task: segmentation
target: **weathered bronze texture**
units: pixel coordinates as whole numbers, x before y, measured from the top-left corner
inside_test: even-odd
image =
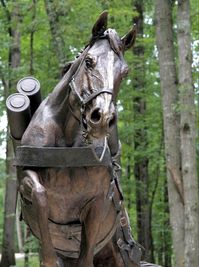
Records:
[[[30,102],[28,97],[20,93],[16,93],[11,95],[7,98],[6,103],[8,117],[10,128],[10,130],[11,136],[20,141],[29,123],[31,118],[30,111]]]
[[[20,93],[24,94],[28,96],[30,100],[30,104],[31,114],[32,116],[40,104],[41,102],[40,84],[38,80],[36,78],[32,77],[25,77],[18,82],[17,87],[17,91]]]
[[[34,114],[22,138],[21,143],[16,159],[17,165],[24,168],[23,174],[19,179],[19,189],[21,197],[23,218],[35,236],[40,239],[41,247],[42,267],[95,267],[101,266],[108,267],[134,267],[139,266],[140,256],[140,249],[136,244],[131,235],[127,214],[123,206],[123,199],[117,174],[120,170],[118,162],[119,144],[117,133],[117,113],[115,104],[121,81],[127,73],[128,68],[123,56],[125,50],[133,45],[135,38],[135,28],[121,39],[114,29],[107,29],[107,12],[103,12],[93,27],[91,40],[80,55],[66,66],[64,75],[51,94],[43,101]],[[83,148],[85,160],[80,159],[81,165],[71,163],[72,166],[68,166],[69,159],[59,161],[59,157],[71,157],[67,152],[67,148]],[[91,147],[96,161],[100,163],[93,166],[92,161],[85,150]],[[23,156],[30,154],[29,160],[25,163]],[[51,154],[49,161],[53,164],[48,165],[49,150]],[[54,165],[53,160],[57,152],[57,158]],[[109,156],[106,161],[107,149],[109,150]],[[42,152],[35,153],[40,147]],[[34,166],[31,165],[34,158]],[[78,156],[74,160],[78,160]]]
[[[97,152],[92,146],[80,147],[40,147],[20,146],[16,148],[15,165],[20,166],[43,167],[47,168],[48,167],[61,167],[59,168],[68,167],[81,167],[102,166],[109,166],[111,160],[110,153],[107,148],[101,160],[100,159]]]

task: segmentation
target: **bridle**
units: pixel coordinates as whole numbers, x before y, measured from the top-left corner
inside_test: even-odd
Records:
[[[97,90],[85,98],[81,97],[76,87],[75,82],[75,77],[73,77],[69,84],[70,87],[73,93],[77,96],[78,100],[81,105],[81,110],[84,111],[86,107],[86,105],[94,99],[94,98],[103,93],[107,93],[112,95],[113,94],[112,91],[114,89],[107,88],[109,89],[104,88]]]
[[[111,33],[111,29],[107,30],[101,35],[92,38],[89,44],[90,45],[87,45],[80,56],[82,57],[82,58],[78,67],[74,75],[73,75],[69,84],[69,86],[71,90],[76,97],[80,105],[81,109],[81,115],[83,114],[85,110],[88,103],[89,103],[95,98],[99,95],[103,93],[107,93],[111,95],[113,95],[113,88],[103,88],[95,91],[86,97],[85,98],[81,96],[77,89],[75,82],[75,79],[78,74],[83,63],[87,55],[88,51],[96,41],[96,40],[103,39],[107,39],[109,42],[111,48],[120,58],[120,54],[119,49],[116,49],[116,47],[113,41],[111,41],[111,36],[110,38]]]

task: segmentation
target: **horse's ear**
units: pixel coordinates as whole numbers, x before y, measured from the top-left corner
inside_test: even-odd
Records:
[[[123,50],[125,51],[132,47],[134,45],[136,37],[137,29],[136,25],[134,25],[134,26],[126,35],[121,38],[123,45]]]
[[[95,37],[102,35],[107,28],[107,27],[108,12],[107,11],[103,11],[97,20],[92,29],[92,36]]]

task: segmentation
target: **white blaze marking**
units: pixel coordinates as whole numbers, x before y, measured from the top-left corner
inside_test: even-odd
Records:
[[[104,88],[106,89],[113,90],[113,71],[114,57],[114,53],[111,49],[111,51],[109,51],[107,56],[108,62],[106,72],[107,70],[107,78],[104,83]],[[101,107],[101,109],[103,112],[104,116],[109,114],[110,110],[111,101],[112,99],[112,95],[108,93],[103,93],[96,97],[96,106]]]
[[[114,53],[112,50],[108,52],[108,64],[107,68],[108,82],[108,89],[113,89],[113,69],[114,57]]]

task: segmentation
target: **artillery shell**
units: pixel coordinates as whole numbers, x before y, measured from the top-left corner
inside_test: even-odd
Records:
[[[20,80],[17,84],[17,91],[20,93],[24,94],[28,96],[30,100],[30,104],[31,114],[32,116],[40,104],[41,102],[41,101],[40,82],[35,78],[33,77],[24,77],[24,78]]]
[[[30,111],[30,102],[29,98],[25,95],[20,93],[16,93],[9,96],[6,101],[7,112],[8,114],[8,119],[10,128],[10,132],[13,137],[18,140],[20,140],[27,127],[29,123],[31,118]]]

